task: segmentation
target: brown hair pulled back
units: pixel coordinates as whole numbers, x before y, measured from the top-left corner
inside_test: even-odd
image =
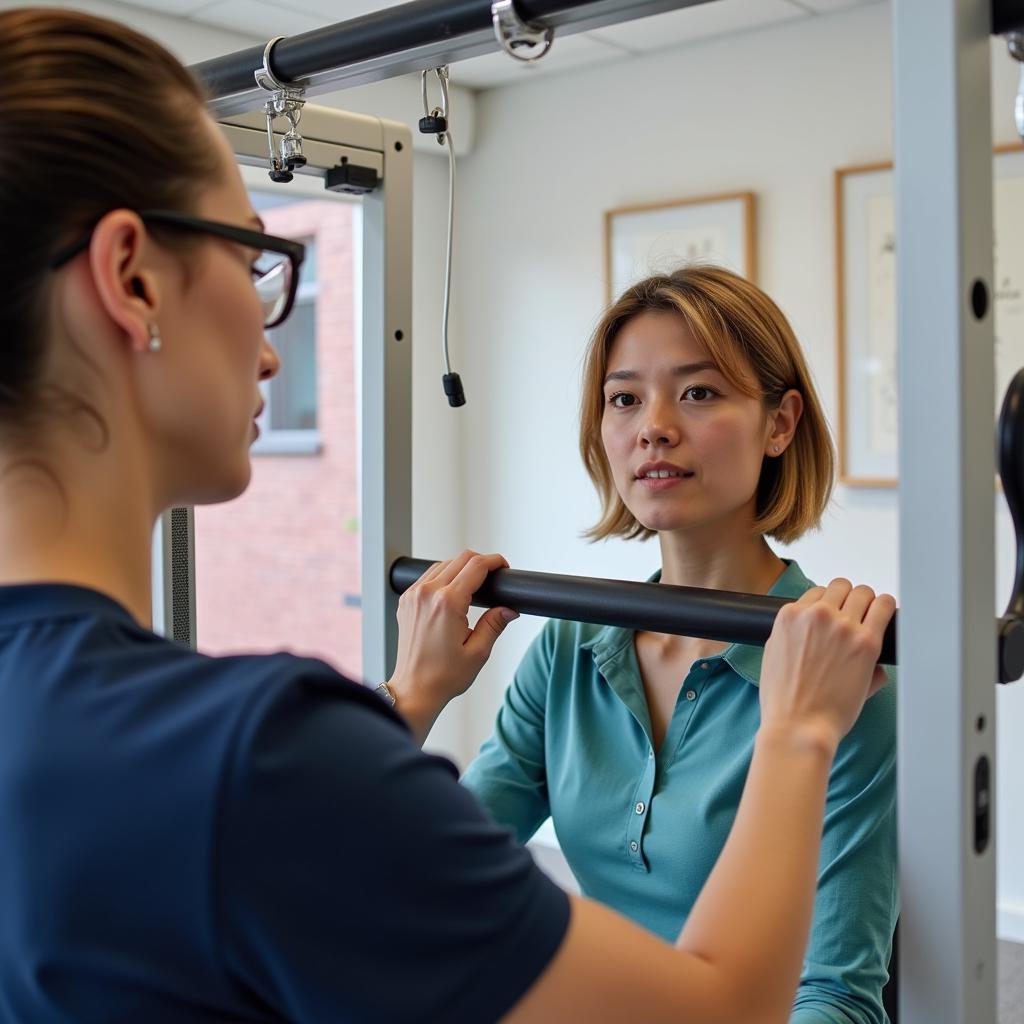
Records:
[[[5,78],[0,105],[0,429],[28,426],[43,411],[48,297],[52,275],[49,266],[54,253],[110,211],[117,208],[190,210],[202,179],[217,169],[201,120],[203,97],[200,87],[181,64],[159,44],[117,22],[75,12],[54,9],[22,8],[0,13],[0,62]]]

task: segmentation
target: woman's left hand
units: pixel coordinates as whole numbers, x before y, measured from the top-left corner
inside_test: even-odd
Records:
[[[388,684],[396,698],[396,706],[408,720],[421,742],[437,717],[449,701],[467,690],[487,660],[496,641],[508,623],[518,617],[517,613],[505,607],[491,608],[482,615],[474,628],[470,627],[468,617],[472,595],[480,588],[489,572],[508,567],[507,561],[499,554],[482,555],[468,549],[452,560],[433,564],[400,598],[398,608],[399,638],[395,672]]]

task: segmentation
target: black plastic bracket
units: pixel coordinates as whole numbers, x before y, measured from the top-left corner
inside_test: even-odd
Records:
[[[325,175],[325,188],[330,191],[340,192],[352,194],[366,194],[378,189],[380,182],[380,178],[375,168],[346,163],[328,169]]]

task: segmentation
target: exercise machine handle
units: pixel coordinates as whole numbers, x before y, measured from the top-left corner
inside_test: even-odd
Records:
[[[661,584],[563,575],[507,569],[490,572],[481,588],[473,595],[472,604],[483,607],[507,606],[521,613],[758,646],[766,644],[779,609],[794,599]],[[433,564],[427,560],[402,557],[393,562],[390,573],[391,588],[400,595]],[[885,634],[880,662],[896,665],[896,616]]]

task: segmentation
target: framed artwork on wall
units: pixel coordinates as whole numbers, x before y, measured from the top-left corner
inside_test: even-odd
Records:
[[[737,192],[617,208],[605,212],[605,274],[606,298],[611,301],[630,285],[651,274],[670,272],[687,263],[696,262],[722,265],[752,280],[756,277],[755,222],[755,195],[751,192]]]
[[[851,486],[892,487],[897,483],[898,447],[898,405],[895,256],[896,246],[892,164],[888,162],[838,169],[835,173],[835,204],[837,299],[838,433],[841,482]],[[993,423],[1009,380],[1024,363],[1024,193],[1024,145],[997,146],[993,160],[995,241],[994,305],[996,341],[996,396]]]

